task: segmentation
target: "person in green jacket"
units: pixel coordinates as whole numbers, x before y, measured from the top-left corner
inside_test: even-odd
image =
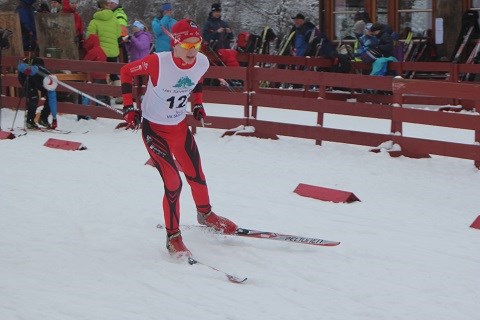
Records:
[[[107,62],[118,62],[119,52],[120,54],[118,41],[121,36],[121,31],[119,22],[115,17],[112,10],[109,9],[107,0],[98,0],[97,2],[99,10],[94,15],[87,28],[86,39],[91,34],[95,34],[99,37],[100,45],[107,57]],[[119,76],[110,74],[110,79],[112,82],[119,81]]]
[[[120,5],[119,4],[119,0],[108,0],[108,6],[110,10],[112,10],[115,17],[118,21],[120,25],[121,29],[121,36],[123,37],[128,36],[128,18],[122,6]],[[127,63],[129,62],[128,53],[125,42],[120,42],[121,58],[121,62]]]

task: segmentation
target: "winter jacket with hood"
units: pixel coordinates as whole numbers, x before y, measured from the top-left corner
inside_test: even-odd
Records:
[[[85,41],[84,45],[87,52],[83,59],[90,61],[96,61],[107,62],[107,57],[103,50],[100,46],[100,42],[99,37],[95,34],[90,34]],[[106,80],[106,73],[93,73],[92,71],[91,75],[92,79],[99,79]]]
[[[378,43],[375,49],[381,53],[384,57],[389,57],[393,56],[394,44],[392,37],[392,34],[393,30],[389,25],[383,24],[381,26],[380,33],[375,37],[378,39]]]
[[[36,47],[36,40],[37,40],[34,14],[35,12],[33,5],[37,0],[21,0],[19,5],[17,6],[16,10],[18,13],[20,18],[21,28],[23,43],[24,50],[29,51],[33,51]]]
[[[152,20],[152,30],[154,34],[155,40],[155,52],[160,52],[171,51],[171,47],[170,38],[167,34],[165,34],[162,28],[163,27],[170,31],[171,31],[173,26],[177,21],[173,18],[168,15],[164,15],[162,18],[156,17]]]
[[[120,52],[119,50],[118,39],[120,36],[120,25],[118,21],[114,16],[113,11],[108,9],[104,9],[95,13],[87,28],[87,37],[91,34],[97,34],[99,38],[101,47],[104,51],[107,57],[111,58],[118,57]]]
[[[127,48],[130,58],[130,62],[135,61],[149,55],[150,51],[150,46],[152,42],[152,36],[149,32],[143,31],[136,31],[130,39],[130,41],[126,44]]]
[[[127,27],[128,25],[128,18],[124,11],[123,7],[122,6],[118,6],[115,10],[113,10],[114,17],[116,18],[121,26],[123,26]]]

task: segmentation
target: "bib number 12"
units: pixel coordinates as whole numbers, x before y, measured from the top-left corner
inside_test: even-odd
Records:
[[[176,108],[182,108],[186,107],[187,97],[188,96],[184,95],[177,98],[177,104]],[[173,96],[166,100],[170,102],[169,106],[170,110],[174,108],[176,103],[175,100],[175,96]]]

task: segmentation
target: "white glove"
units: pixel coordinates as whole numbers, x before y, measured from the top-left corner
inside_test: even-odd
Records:
[[[57,88],[58,84],[58,78],[54,75],[46,75],[43,80],[43,84],[44,88],[50,91],[54,91]]]

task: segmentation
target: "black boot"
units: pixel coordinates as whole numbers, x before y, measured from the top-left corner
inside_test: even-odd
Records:
[[[26,124],[26,128],[29,129],[38,129],[38,127],[36,123],[35,124],[34,119],[27,119]]]
[[[40,116],[38,123],[40,125],[46,128],[51,128],[51,126],[48,121],[48,118],[43,118],[45,117]]]

